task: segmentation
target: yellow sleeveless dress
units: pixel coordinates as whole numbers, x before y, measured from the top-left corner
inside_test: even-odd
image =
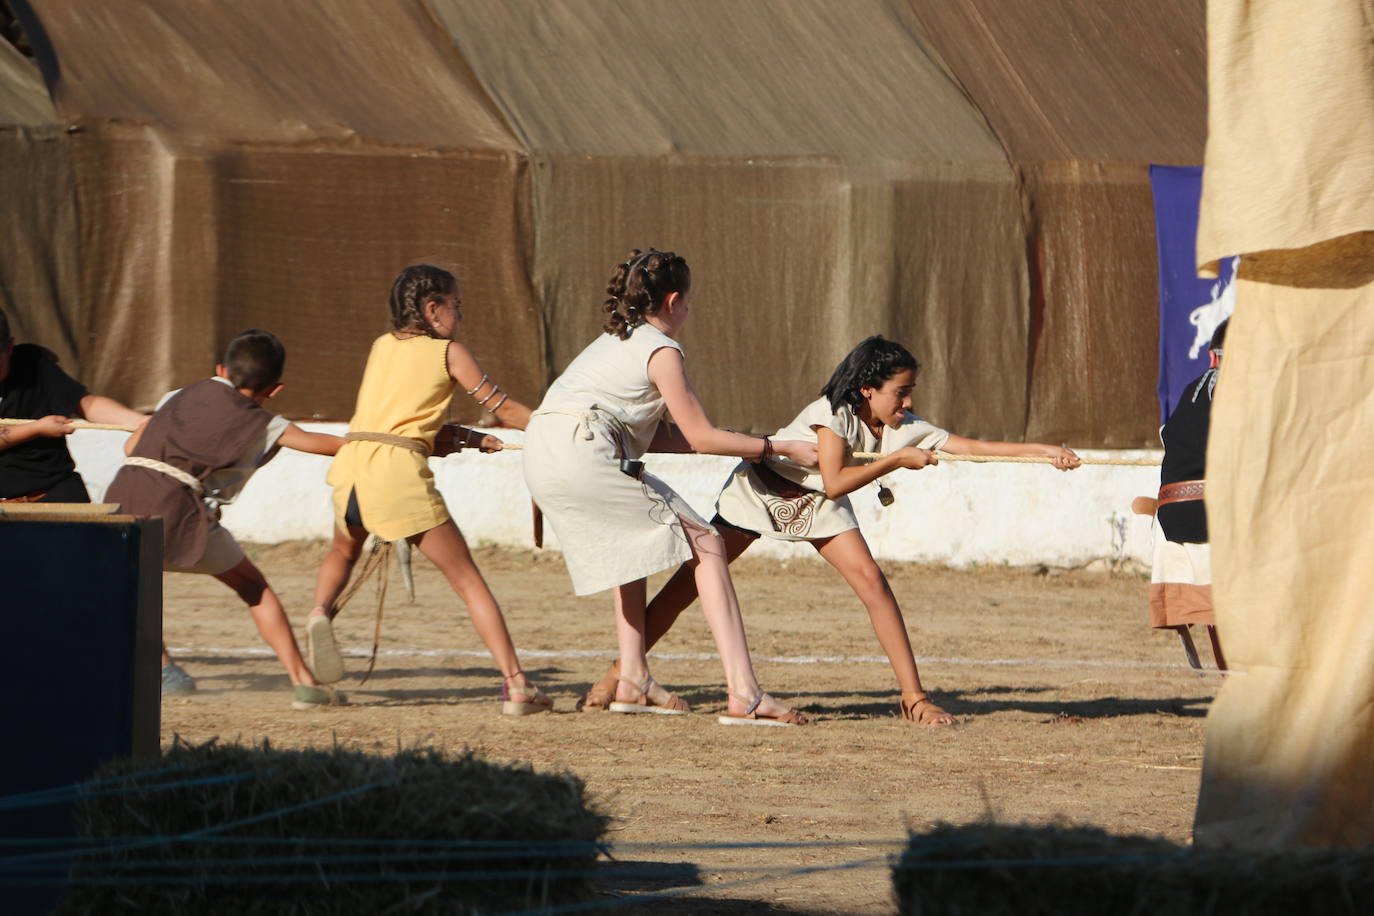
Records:
[[[447,369],[447,340],[419,337],[398,339],[388,332],[377,339],[371,348],[349,430],[355,432],[386,433],[420,441],[431,450],[438,431],[448,417],[448,406],[456,386]],[[385,540],[397,540],[432,529],[450,518],[424,455],[402,447],[367,441],[353,441],[343,444],[330,467],[326,481],[332,486],[336,525],[343,527],[350,494],[355,492],[364,527]]]

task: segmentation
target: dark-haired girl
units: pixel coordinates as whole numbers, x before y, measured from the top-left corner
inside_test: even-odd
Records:
[[[718,533],[660,480],[644,472],[638,459],[647,451],[692,451],[760,460],[776,454],[807,465],[815,462],[815,446],[811,442],[751,437],[719,429],[710,422],[687,377],[682,348],[675,338],[690,314],[691,280],[687,263],[673,252],[636,250],[609,281],[604,333],[581,352],[549,389],[529,425],[524,446],[524,471],[529,490],[557,534],[577,595],[614,589],[619,655],[618,672],[606,704],[613,712],[685,713],[688,704],[655,683],[648,670],[644,624],[647,575],[681,564],[693,582],[726,671],[728,706],[722,724],[800,725],[807,718],[766,695],[755,678],[723,543]],[[666,409],[674,416],[677,432],[660,422]]]
[[[920,364],[899,344],[874,335],[857,345],[835,369],[820,398],[806,406],[794,420],[776,434],[778,438],[809,439],[817,444],[818,461],[789,463],[770,460],[738,465],[720,495],[715,523],[722,533],[730,562],[759,537],[811,542],[819,553],[839,571],[865,605],[878,638],[895,671],[901,691],[901,718],[923,725],[952,725],[955,719],[930,700],[921,682],[899,605],[859,529],[848,494],[899,468],[919,469],[937,463],[935,448],[953,454],[1050,457],[1059,469],[1077,468],[1080,459],[1069,449],[1040,444],[984,441],[951,434],[910,413],[911,397]],[[692,577],[680,568],[646,608],[646,643],[652,647],[697,595]],[[605,708],[615,675],[613,670],[587,693],[582,708]],[[856,452],[881,452],[884,456],[870,462],[854,458]]]
[[[336,522],[333,544],[318,573],[315,602],[307,627],[310,663],[318,678],[326,683],[342,678],[343,669],[329,621],[338,613],[335,603],[346,584],[369,531],[388,541],[406,539],[417,546],[440,570],[467,607],[471,620],[502,673],[503,714],[522,715],[551,709],[552,701],[526,680],[499,607],[434,484],[427,460],[469,445],[489,452],[501,449],[501,440],[470,429],[445,424],[450,401],[457,385],[506,425],[524,429],[531,411],[507,395],[483,371],[469,350],[454,338],[461,319],[461,289],[453,274],[428,264],[407,267],[394,282],[390,298],[391,329],[377,338],[371,349],[348,432],[326,478],[333,487]]]

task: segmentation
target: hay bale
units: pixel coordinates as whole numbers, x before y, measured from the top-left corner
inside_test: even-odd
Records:
[[[423,913],[466,914],[549,906],[586,899],[592,892],[592,873],[608,819],[587,803],[582,782],[571,774],[545,775],[525,766],[492,764],[468,753],[450,757],[434,749],[406,750],[387,757],[344,750],[277,751],[264,744],[260,747],[176,744],[152,767],[120,760],[104,768],[78,804],[78,821],[93,850],[75,860],[70,891],[58,913],[299,914]]]
[[[979,825],[960,826],[940,825],[926,834],[910,833],[906,849],[893,866],[894,889],[902,916],[1095,916],[1099,914],[1164,913],[1173,916],[1289,916],[1293,913],[1358,914],[1374,912],[1374,850],[1306,851],[1198,850],[1153,837],[1112,835],[1094,827]]]

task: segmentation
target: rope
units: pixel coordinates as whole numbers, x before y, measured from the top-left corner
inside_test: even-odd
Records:
[[[116,424],[96,423],[78,419],[74,419],[70,421],[76,429],[106,430],[132,432],[136,431],[137,427]],[[34,422],[38,418],[29,419],[1,418],[0,426],[16,426]]]
[[[1006,456],[958,455],[942,452],[938,453],[939,460],[953,462],[1053,464],[1053,459],[1037,456],[1022,457]],[[1082,465],[1158,467],[1161,460],[1150,458],[1097,458],[1079,457]],[[75,419],[73,423],[77,429],[97,429],[133,432],[136,428],[112,424],[99,424]],[[869,460],[885,457],[879,452],[855,452],[853,458]],[[34,421],[21,419],[0,419],[0,425],[18,425]],[[503,442],[503,451],[520,451],[523,447],[521,443]],[[369,441],[385,441],[371,438],[382,434],[361,434],[349,433],[350,437],[365,438]],[[390,440],[397,437],[388,437],[387,443],[413,449],[409,444],[403,446]],[[415,440],[404,440],[409,443]]]
[[[959,455],[938,451],[937,456],[940,461],[986,463],[1004,463],[1053,464],[1053,459],[1040,456],[1005,456]],[[1080,457],[1081,463],[1085,465],[1128,466],[1160,466],[1160,460],[1151,458],[1096,458]],[[886,456],[875,452],[855,452],[852,456],[858,459],[876,459]]]
[[[366,672],[359,683],[365,683],[373,671],[378,654],[390,558],[393,548],[391,543],[374,535],[369,553],[363,563],[362,571],[356,573],[346,589],[334,604],[336,615],[355,596],[365,582],[375,574],[378,578],[378,601],[375,618],[373,644]]]
[[[343,437],[345,442],[360,441],[365,441],[389,445],[413,451],[425,456],[430,454],[428,446],[423,442],[418,440],[387,433],[360,431],[350,431]]]

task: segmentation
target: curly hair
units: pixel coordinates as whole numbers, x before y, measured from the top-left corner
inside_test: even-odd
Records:
[[[417,264],[405,268],[393,283],[389,299],[392,331],[417,331],[435,337],[425,318],[423,310],[425,303],[451,295],[457,289],[457,279],[449,271],[428,264]]]
[[[607,286],[608,299],[602,304],[607,316],[602,330],[623,340],[628,338],[633,328],[644,323],[646,318],[658,312],[667,296],[672,293],[686,293],[690,287],[690,270],[685,260],[671,251],[661,251],[651,248],[647,252],[634,248],[628,260],[618,265]]]
[[[899,371],[909,369],[919,374],[920,366],[918,361],[903,345],[874,334],[854,347],[839,364],[820,393],[826,397],[833,412],[844,403],[857,412],[863,400],[860,389],[865,386],[879,387]]]

